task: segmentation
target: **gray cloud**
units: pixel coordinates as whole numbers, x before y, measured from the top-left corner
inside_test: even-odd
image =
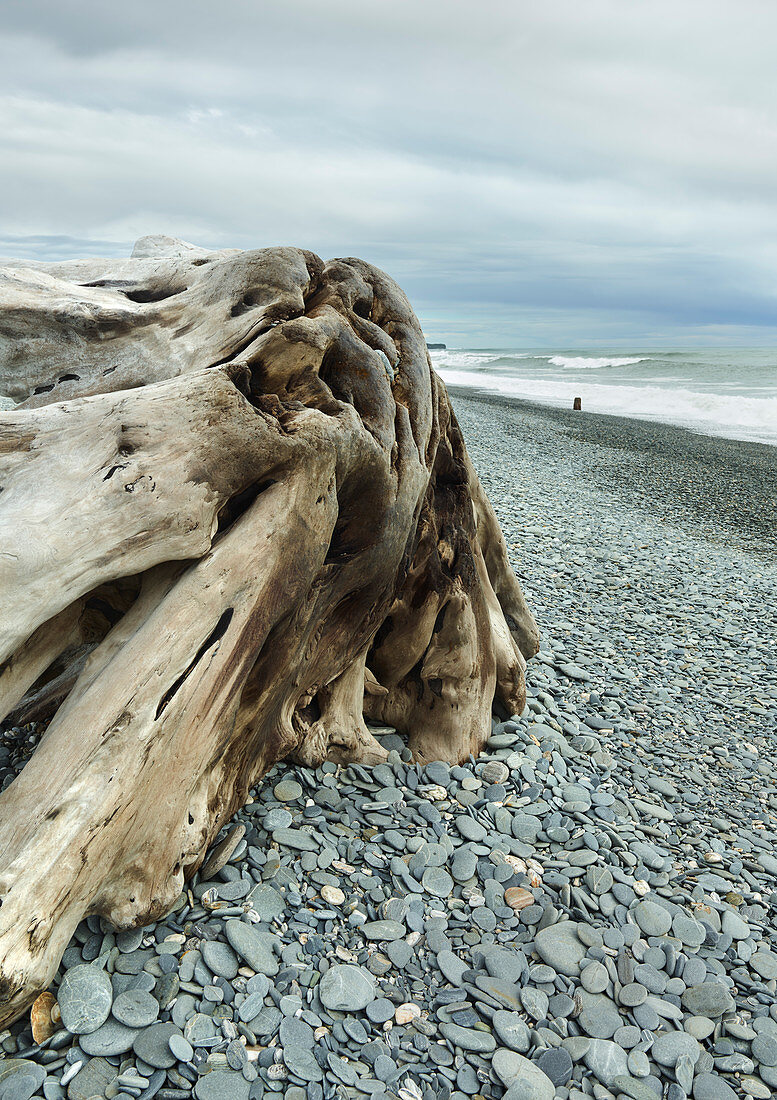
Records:
[[[362,0],[288,0],[282,6],[245,0],[68,4],[29,0],[5,5],[0,67],[5,199],[0,215],[0,252],[37,258],[124,253],[139,234],[165,232],[213,246],[297,243],[329,255],[362,255],[390,271],[409,293],[431,337],[478,345],[709,341],[775,343],[777,96],[772,57],[777,11],[771,0],[652,2],[550,0],[546,3],[395,0],[388,6]]]

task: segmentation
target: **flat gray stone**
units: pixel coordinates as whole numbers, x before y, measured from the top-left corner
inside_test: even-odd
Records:
[[[496,1044],[493,1035],[489,1032],[464,1027],[451,1023],[442,1023],[439,1030],[447,1040],[463,1050],[478,1053],[487,1053],[495,1050]]]
[[[714,1073],[700,1073],[694,1078],[693,1094],[694,1100],[738,1100],[739,1094],[726,1082],[724,1078]]]
[[[455,825],[462,837],[469,841],[481,842],[487,837],[487,831],[483,825],[467,815],[461,815],[455,818]]]
[[[432,895],[441,898],[445,898],[450,895],[454,887],[454,883],[452,878],[444,868],[431,866],[424,871],[422,878],[422,885],[425,890]]]
[[[139,1033],[139,1029],[127,1026],[115,1020],[110,1019],[95,1031],[82,1036],[78,1042],[84,1053],[93,1056],[109,1057],[125,1053],[132,1049],[134,1041]]]
[[[200,951],[204,962],[213,973],[230,981],[237,976],[239,965],[237,957],[230,946],[218,940],[203,940],[200,946]]]
[[[285,779],[278,783],[273,790],[274,797],[280,802],[290,802],[295,801],[301,797],[303,792],[303,788],[296,780],[290,779]]]
[[[274,887],[266,883],[262,883],[251,890],[248,899],[263,922],[270,922],[283,918],[286,913],[286,901]]]
[[[531,1033],[524,1019],[516,1012],[504,1010],[497,1010],[492,1019],[492,1025],[498,1039],[507,1047],[522,1054],[527,1054],[531,1046]]]
[[[451,950],[443,950],[438,953],[436,957],[438,966],[446,979],[453,985],[458,987],[461,983],[464,972],[468,970],[470,966],[461,960]]]
[[[687,1056],[692,1062],[695,1065],[702,1053],[702,1048],[695,1038],[683,1031],[672,1031],[656,1035],[651,1051],[651,1057],[660,1065],[674,1069],[680,1057]]]
[[[726,986],[716,981],[710,981],[686,989],[682,996],[682,1005],[691,1015],[706,1017],[712,1019],[719,1017],[732,1010],[735,1006],[734,1000]]]
[[[664,935],[671,929],[672,921],[670,914],[663,907],[648,899],[643,899],[632,908],[631,913],[644,934],[651,937],[659,937]]]
[[[248,1100],[250,1092],[250,1083],[244,1079],[241,1073],[230,1070],[218,1069],[207,1073],[198,1079],[194,1088],[194,1096],[199,1100]]]
[[[91,1033],[103,1025],[109,1016],[113,999],[113,990],[110,978],[104,970],[88,964],[82,964],[67,970],[57,992],[57,998],[62,1017],[62,1024],[68,1031],[79,1035]]]
[[[752,955],[749,965],[756,973],[766,980],[772,980],[777,978],[777,954],[767,949],[760,949]]]
[[[137,1057],[157,1069],[168,1069],[175,1065],[176,1059],[169,1046],[170,1038],[175,1034],[180,1034],[179,1029],[173,1024],[169,1022],[162,1022],[142,1030],[133,1043],[133,1049]]]
[[[143,1028],[149,1026],[157,1019],[159,1012],[159,1002],[151,994],[139,989],[132,989],[118,995],[113,1002],[112,1013],[117,1021],[129,1028]]]
[[[308,832],[292,828],[275,828],[272,833],[272,837],[274,841],[283,846],[292,848],[296,850],[304,851],[317,852],[320,847],[319,842]]]
[[[117,1076],[116,1067],[102,1057],[96,1057],[87,1061],[68,1085],[68,1100],[93,1100],[94,1096],[103,1097],[106,1088]]]
[[[240,957],[256,972],[272,977],[278,973],[279,967],[275,952],[280,946],[281,942],[278,937],[266,931],[261,930],[238,919],[225,921],[225,930],[228,941]]]
[[[406,932],[404,925],[394,920],[387,919],[367,922],[361,926],[361,932],[368,940],[375,941],[392,941],[402,939]]]
[[[502,1065],[503,1071],[509,1072],[509,1080],[501,1079],[508,1087],[502,1100],[554,1100],[556,1090],[550,1078],[534,1063],[512,1051],[504,1052],[510,1056],[509,1062],[505,1059]],[[494,1067],[495,1073],[500,1074],[498,1070]]]
[[[10,1058],[2,1058],[0,1062],[0,1096],[9,1100],[29,1100],[38,1091],[46,1077],[46,1072],[43,1067],[28,1059]]]
[[[593,994],[581,989],[578,995],[582,1004],[582,1009],[577,1019],[578,1023],[585,1033],[593,1039],[604,1040],[609,1040],[626,1020],[621,1015],[617,1006],[610,998],[603,994]]]
[[[605,1087],[610,1088],[618,1076],[629,1076],[628,1065],[628,1057],[625,1051],[615,1043],[605,1039],[592,1038],[588,1049],[584,1057],[585,1065]]]
[[[171,1052],[175,1057],[177,1061],[186,1063],[193,1057],[194,1050],[190,1043],[183,1036],[177,1033],[170,1036],[168,1043]]]
[[[586,953],[586,948],[577,935],[577,925],[572,921],[564,921],[540,930],[535,936],[534,947],[544,962],[553,968],[557,973],[572,977],[580,977],[580,964]]]
[[[377,996],[377,985],[372,975],[361,967],[349,964],[337,964],[332,966],[324,973],[317,987],[322,1004],[330,1011],[351,1012],[363,1010]]]
[[[316,1060],[313,1053],[309,1048],[295,1045],[290,1045],[283,1048],[283,1059],[284,1063],[291,1073],[307,1082],[318,1082],[323,1080],[323,1072]]]

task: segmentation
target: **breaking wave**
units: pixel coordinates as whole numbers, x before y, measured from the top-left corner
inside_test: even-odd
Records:
[[[777,443],[777,396],[758,397],[698,391],[683,387],[666,387],[651,385],[612,385],[499,375],[476,371],[451,370],[440,364],[440,374],[447,385],[468,387],[570,409],[574,398],[581,397],[584,410],[642,419],[653,419],[695,429],[704,433],[760,442]]]

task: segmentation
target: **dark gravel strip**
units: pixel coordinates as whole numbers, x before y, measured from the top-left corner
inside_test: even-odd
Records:
[[[535,439],[537,425],[550,430],[554,439],[597,446],[590,454],[589,476],[599,485],[618,492],[631,505],[640,505],[698,535],[700,528],[709,539],[746,546],[753,551],[770,552],[777,550],[777,446],[702,435],[686,429],[651,421],[587,412],[575,412],[464,388],[450,387],[455,406],[487,406],[494,419],[493,426],[525,445],[527,432],[533,444],[543,449],[543,441]]]

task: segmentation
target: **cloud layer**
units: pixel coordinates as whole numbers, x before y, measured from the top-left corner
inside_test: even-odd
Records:
[[[287,0],[280,6],[245,0],[65,4],[22,0],[6,4],[0,52],[0,95],[5,201],[0,209],[0,254],[41,258],[124,253],[140,234],[164,232],[211,246],[303,245],[327,256],[361,255],[389,271],[409,293],[430,337],[461,345],[578,346],[588,344],[776,343],[777,251],[777,83],[772,72],[777,10],[771,0],[689,0],[628,5],[619,0],[524,2],[437,0]]]

